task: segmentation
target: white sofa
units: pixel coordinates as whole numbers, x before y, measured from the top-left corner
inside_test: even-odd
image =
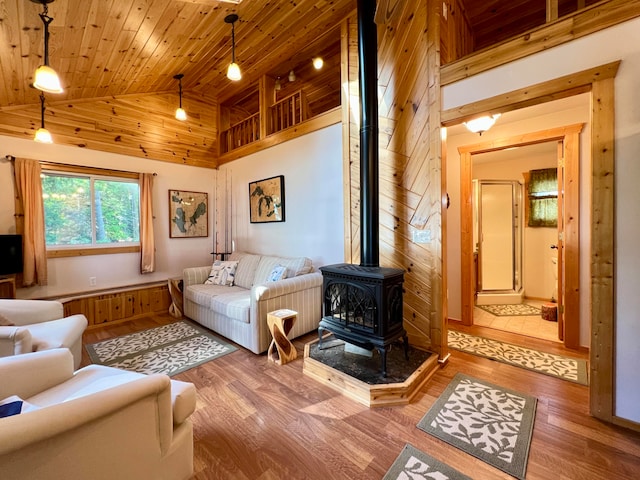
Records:
[[[322,274],[314,271],[311,260],[305,257],[284,257],[261,255],[235,251],[228,260],[238,262],[233,286],[217,285],[208,285],[204,283],[211,272],[211,265],[184,269],[183,274],[183,300],[184,312],[186,316],[257,354],[264,352],[268,349],[271,339],[266,320],[267,313],[281,309],[290,309],[298,312],[296,323],[289,334],[292,339],[316,329],[321,317],[322,287]],[[274,267],[280,265],[286,267],[286,279],[270,282],[268,279]]]
[[[79,368],[82,358],[82,336],[88,324],[86,317],[81,314],[64,317],[63,305],[58,301],[38,300],[5,299],[0,301],[0,357],[20,354],[62,347],[69,349],[73,355],[75,368]],[[2,326],[2,317],[14,325]]]
[[[0,358],[0,401],[15,395],[32,406],[33,410],[0,419],[0,479],[5,480],[90,480],[189,479],[193,472],[193,427],[189,417],[195,411],[196,393],[194,384],[172,380],[163,374],[145,375],[99,365],[91,365],[74,372],[72,357],[68,349],[54,349],[16,356]]]

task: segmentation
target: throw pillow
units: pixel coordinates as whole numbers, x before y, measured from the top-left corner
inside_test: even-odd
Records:
[[[238,263],[238,261],[222,261],[216,260],[213,265],[209,276],[205,283],[208,284],[232,286],[234,284],[235,274]]]
[[[19,396],[13,395],[0,401],[0,418],[7,417],[30,411],[37,410],[37,407],[23,400]]]
[[[280,265],[276,265],[271,272],[268,277],[267,281],[269,282],[273,282],[281,280],[286,278],[286,272],[287,270],[285,266]]]
[[[15,324],[1,314],[0,315],[0,326],[14,326]]]

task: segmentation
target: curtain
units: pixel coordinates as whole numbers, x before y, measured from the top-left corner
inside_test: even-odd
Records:
[[[39,161],[29,159],[15,158],[15,170],[16,186],[19,202],[21,202],[24,215],[23,247],[23,286],[47,285],[47,265],[43,203],[42,196],[41,169]]]
[[[140,229],[141,259],[140,270],[142,274],[147,273],[155,272],[155,246],[153,226],[152,192],[153,188],[153,174],[145,173],[139,174],[140,190]]]
[[[531,170],[528,187],[529,203],[529,209],[528,226],[533,227],[557,227],[558,213],[557,205],[558,185],[556,168]]]

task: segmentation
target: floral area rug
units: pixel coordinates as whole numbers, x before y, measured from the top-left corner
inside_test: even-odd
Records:
[[[234,351],[235,347],[217,338],[204,328],[187,321],[183,320],[169,324],[95,343],[86,345],[87,351],[93,363],[105,365],[146,374],[157,373],[164,373],[170,376],[177,374]]]
[[[541,312],[540,308],[526,304],[495,304],[493,305],[477,305],[475,306],[486,311],[496,316],[531,316],[535,315],[540,316]]]
[[[539,351],[499,341],[476,336],[453,330],[448,330],[448,346],[453,349],[495,360],[566,380],[588,386],[588,376],[587,361]]]
[[[471,478],[463,474],[412,446],[413,445],[407,444],[392,465],[385,475],[382,480],[471,480]]]
[[[524,480],[533,429],[537,399],[463,374],[458,373],[432,407],[418,423],[418,428],[515,477]]]

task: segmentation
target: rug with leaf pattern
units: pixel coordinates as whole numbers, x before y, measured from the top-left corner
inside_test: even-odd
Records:
[[[382,480],[471,480],[471,478],[463,474],[444,463],[430,456],[409,444],[406,445],[385,475]]]
[[[188,321],[183,320],[173,323],[95,343],[85,345],[92,363],[105,365],[146,374],[157,373],[164,373],[170,376],[177,374],[234,351],[237,349],[213,335],[205,328]]]
[[[418,428],[450,444],[519,479],[523,480],[525,476],[534,422],[537,398],[513,391],[477,378],[458,373],[432,407],[418,423]]]
[[[484,310],[496,316],[532,316],[534,315],[541,316],[541,309],[537,307],[527,304],[491,304],[487,305],[476,305],[476,307]]]
[[[566,380],[588,386],[588,369],[586,360],[548,353],[499,341],[476,336],[453,330],[448,330],[448,346],[453,349],[495,360]]]

